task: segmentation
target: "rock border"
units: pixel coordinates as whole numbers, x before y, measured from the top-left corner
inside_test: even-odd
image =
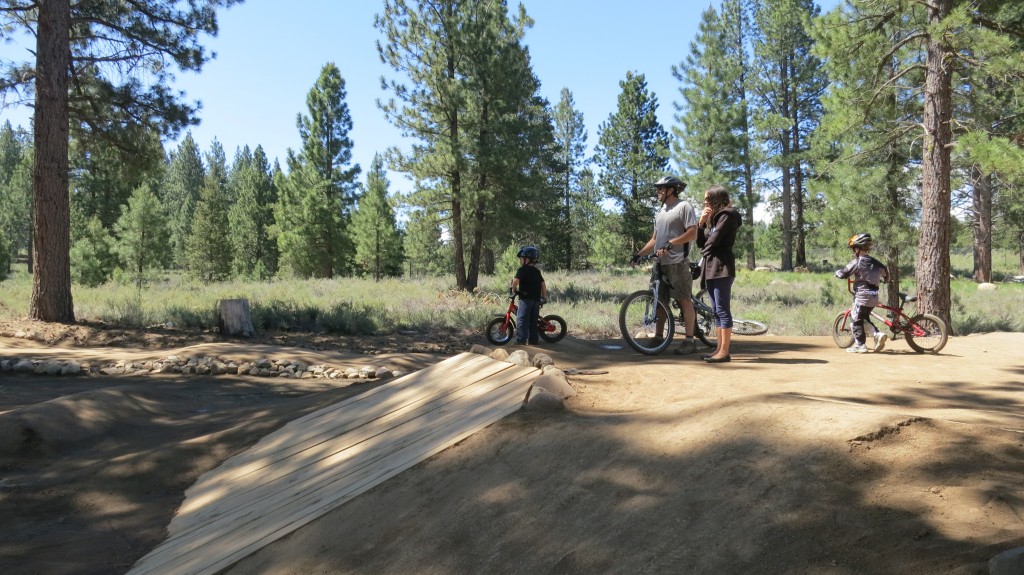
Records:
[[[124,360],[111,363],[95,364],[88,362],[67,361],[50,359],[38,360],[27,358],[9,358],[0,360],[0,372],[59,376],[140,376],[154,374],[174,374],[190,376],[246,375],[260,377],[272,377],[296,379],[343,379],[362,380],[385,379],[399,376],[403,373],[384,366],[338,367],[323,364],[311,365],[301,361],[263,358],[255,361],[238,361],[216,356],[185,356],[171,355],[159,360],[139,361]]]

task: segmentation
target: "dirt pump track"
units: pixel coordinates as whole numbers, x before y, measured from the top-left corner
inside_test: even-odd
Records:
[[[847,354],[825,337],[736,337],[732,363],[709,365],[695,355],[643,357],[625,348],[622,342],[575,339],[524,349],[551,354],[557,367],[608,372],[568,378],[578,393],[561,414],[515,414],[390,480],[230,568],[232,574],[365,573],[985,573],[988,558],[1024,543],[1024,430],[1024,334],[999,333],[953,338],[940,355],[916,354],[900,341],[878,354]],[[62,378],[0,374],[0,423],[17,414],[17,441],[0,443],[0,573],[122,573],[159,542],[184,493],[198,477],[288,421],[369,388],[311,380],[171,376]],[[85,348],[0,338],[2,353],[36,357],[159,357],[190,350]],[[374,356],[330,349],[300,351],[308,361],[377,363],[413,370],[444,358],[444,353],[375,352]],[[224,356],[296,355],[296,348],[226,342],[216,346]]]

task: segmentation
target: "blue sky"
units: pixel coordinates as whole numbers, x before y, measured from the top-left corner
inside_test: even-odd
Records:
[[[380,62],[374,43],[381,37],[373,24],[374,15],[382,11],[383,2],[375,0],[292,0],[286,3],[263,0],[251,0],[218,13],[220,32],[217,38],[206,38],[204,44],[218,55],[198,75],[179,73],[175,87],[186,92],[188,99],[202,101],[201,124],[189,129],[200,148],[206,152],[215,138],[223,145],[230,161],[238,147],[262,145],[272,162],[276,157],[284,165],[288,149],[297,150],[300,144],[295,115],[306,112],[305,98],[326,62],[335,62],[346,82],[347,101],[353,120],[354,161],[366,172],[375,153],[392,146],[408,146],[376,107],[376,99],[388,97],[380,88],[380,76],[394,77],[392,71]],[[645,74],[649,89],[658,97],[660,122],[668,130],[675,124],[673,102],[679,100],[679,83],[672,77],[671,67],[683,61],[698,27],[701,13],[710,3],[702,0],[635,0],[614,5],[588,0],[525,0],[521,2],[535,22],[525,37],[543,96],[555,105],[563,87],[569,88],[586,124],[590,149],[597,141],[598,126],[615,111],[620,82],[630,70]],[[10,119],[14,125],[29,125],[27,109],[7,108],[0,112],[0,120]],[[401,174],[388,174],[394,188],[408,188]],[[818,0],[824,11],[836,5],[839,0]],[[4,45],[0,52],[6,59],[19,49]]]

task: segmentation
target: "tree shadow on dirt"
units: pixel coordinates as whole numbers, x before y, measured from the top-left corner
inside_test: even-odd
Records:
[[[285,380],[253,380],[233,378],[65,378],[58,383],[37,376],[5,379],[2,388],[39,385],[47,388],[29,406],[0,402],[0,571],[6,575],[36,573],[59,574],[122,573],[165,538],[165,529],[188,488],[202,474],[284,424],[314,410],[376,387],[374,383],[344,387],[312,384],[292,385]],[[69,393],[68,386],[80,386],[76,393]],[[47,393],[61,394],[46,401]]]
[[[845,441],[790,441],[771,435],[778,421],[741,417],[732,424],[746,430],[731,440],[715,441],[707,426],[722,422],[704,412],[682,410],[628,415],[590,416],[567,415],[553,420],[517,415],[379,486],[296,533],[242,561],[231,573],[256,573],[269,571],[411,573],[427,565],[436,573],[985,573],[987,558],[1024,542],[1018,530],[986,527],[950,535],[950,525],[936,523],[919,511],[929,506],[907,497],[939,499],[927,487],[939,484],[948,494],[959,488],[1000,507],[1022,510],[1021,448],[991,449],[973,456],[965,447],[983,438],[940,427],[917,430],[942,439],[961,438],[919,461],[892,468],[884,459],[911,435],[889,437],[867,450],[853,451]],[[660,442],[645,441],[652,432],[663,436]]]

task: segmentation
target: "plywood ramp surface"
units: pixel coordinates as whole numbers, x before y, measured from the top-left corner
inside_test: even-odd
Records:
[[[291,422],[242,453],[201,477],[186,493],[186,498],[170,526],[167,540],[135,564],[129,574],[214,574],[335,508],[363,492],[519,409],[539,370],[498,361],[476,354],[464,353]]]

